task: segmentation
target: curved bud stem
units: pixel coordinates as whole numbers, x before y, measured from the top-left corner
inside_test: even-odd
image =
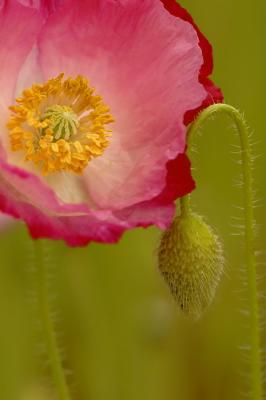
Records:
[[[263,396],[262,381],[262,375],[260,347],[259,312],[259,305],[258,298],[256,261],[254,245],[255,237],[254,227],[255,223],[253,208],[253,188],[252,165],[251,152],[249,140],[249,134],[247,125],[241,113],[232,106],[224,104],[215,104],[204,110],[190,127],[188,133],[188,148],[190,145],[195,133],[201,128],[203,124],[215,114],[219,113],[223,113],[232,119],[238,131],[241,147],[242,169],[244,184],[244,203],[245,225],[245,248],[247,268],[249,302],[250,312],[251,355],[251,370],[252,400],[262,400]],[[181,212],[187,212],[189,208],[189,196],[181,198]]]
[[[64,374],[63,368],[61,363],[60,354],[57,345],[56,333],[55,333],[53,320],[51,316],[48,285],[47,266],[45,263],[45,247],[44,249],[45,244],[43,240],[34,240],[35,259],[36,277],[36,293],[38,298],[39,314],[44,338],[54,383],[58,396],[58,400],[71,400]]]

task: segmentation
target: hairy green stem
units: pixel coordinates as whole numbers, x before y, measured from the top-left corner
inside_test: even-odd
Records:
[[[252,400],[263,400],[261,355],[260,346],[259,311],[257,281],[257,273],[255,251],[255,233],[254,228],[255,222],[253,208],[253,189],[252,162],[248,128],[246,123],[240,112],[232,106],[224,104],[216,104],[209,107],[202,112],[191,126],[188,132],[188,148],[189,148],[196,132],[200,130],[203,124],[215,114],[222,113],[230,117],[233,121],[239,134],[241,147],[242,169],[244,184],[244,203],[245,225],[245,251],[247,268],[248,286],[248,290],[250,313],[251,356],[251,372]],[[181,199],[181,213],[188,213],[190,198],[187,196]]]
[[[56,388],[59,400],[71,400],[70,394],[67,385],[61,361],[60,357],[60,353],[57,346],[57,341],[53,321],[51,316],[49,296],[47,273],[47,266],[45,262],[45,242],[42,240],[35,240],[34,243],[36,270],[36,291],[38,299],[39,313],[39,317],[41,321],[43,333],[51,370],[53,377],[55,388]]]

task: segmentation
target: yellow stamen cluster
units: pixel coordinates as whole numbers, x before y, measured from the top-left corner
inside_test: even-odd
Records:
[[[25,161],[31,161],[41,168],[43,175],[59,171],[70,171],[80,174],[93,158],[102,155],[109,143],[111,132],[105,126],[114,121],[101,96],[95,94],[94,89],[90,87],[87,80],[81,76],[64,80],[64,73],[42,84],[37,84],[25,90],[20,98],[16,99],[17,104],[10,107],[12,114],[7,124],[10,134],[11,147],[13,151],[25,151]]]

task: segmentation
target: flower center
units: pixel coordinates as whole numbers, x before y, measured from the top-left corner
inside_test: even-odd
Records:
[[[78,115],[70,108],[72,107],[58,105],[54,105],[54,106],[47,108],[43,116],[42,120],[49,120],[49,128],[53,131],[55,140],[63,139],[68,140],[76,134],[79,126],[79,122]]]
[[[64,74],[58,76],[41,85],[34,85],[23,92],[21,97],[16,100],[17,104],[10,107],[12,114],[7,125],[9,132],[12,151],[25,151],[25,161],[31,161],[41,169],[44,175],[54,172],[63,171],[70,171],[80,174],[92,159],[102,155],[108,144],[112,132],[105,127],[114,120],[101,96],[95,94],[94,89],[90,87],[87,80],[80,76],[63,80]]]

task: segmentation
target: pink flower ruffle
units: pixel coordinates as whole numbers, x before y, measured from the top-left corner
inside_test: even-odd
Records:
[[[153,224],[163,228],[168,227],[174,216],[176,199],[192,191],[195,185],[190,173],[190,163],[185,155],[186,139],[186,126],[200,109],[213,102],[222,100],[221,93],[208,78],[212,68],[212,55],[210,45],[196,27],[192,19],[175,1],[161,0],[84,0],[54,1],[6,0],[0,12],[0,81],[3,92],[0,93],[0,210],[24,220],[34,238],[46,237],[54,239],[62,239],[72,246],[84,245],[91,241],[115,243],[125,230],[138,226],[146,227]],[[54,77],[62,72],[74,77],[80,74],[86,77],[104,98],[115,118],[110,146],[101,157],[91,161],[81,177],[70,173],[57,173],[54,177],[45,178],[27,162],[17,158],[10,151],[5,124],[8,114],[8,106],[13,103],[18,90]]]

